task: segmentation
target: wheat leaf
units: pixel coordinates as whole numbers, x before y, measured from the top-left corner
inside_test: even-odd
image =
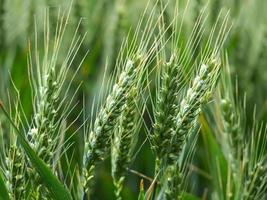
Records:
[[[24,137],[23,135],[14,123],[6,110],[3,105],[1,101],[0,102],[0,107],[3,112],[10,122],[11,124],[14,128],[18,138],[21,145],[28,157],[30,161],[35,168],[36,170],[39,174],[53,198],[53,199],[58,200],[72,200],[70,193],[52,172],[49,168],[44,162],[45,161],[41,160],[30,146],[27,141]],[[1,186],[1,190],[3,189]]]
[[[5,183],[2,177],[2,174],[0,174],[0,200],[10,200],[7,188],[6,187]]]

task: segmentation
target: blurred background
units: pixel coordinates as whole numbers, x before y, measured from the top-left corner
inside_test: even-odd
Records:
[[[251,114],[255,105],[258,109],[257,118],[267,121],[267,0],[191,0],[184,16],[184,35],[190,32],[201,9],[206,6],[207,12],[210,16],[208,24],[212,25],[221,10],[230,10],[230,18],[233,26],[225,46],[227,53],[233,82],[238,82],[238,95],[242,96],[246,94],[248,105],[247,111],[248,119],[252,118]],[[72,70],[75,71],[79,62],[89,49],[89,53],[74,80],[73,91],[82,81],[82,85],[76,97],[76,101],[80,103],[70,117],[74,119],[81,110],[85,98],[86,112],[90,116],[92,102],[99,90],[106,66],[108,66],[107,76],[112,73],[123,38],[127,36],[130,29],[135,29],[136,25],[148,2],[147,0],[75,0],[73,4],[68,29],[65,34],[64,42],[69,43],[81,18],[80,35],[87,33],[85,40],[74,62]],[[30,118],[32,108],[27,70],[27,57],[29,41],[33,42],[35,30],[35,20],[37,25],[36,30],[40,44],[42,43],[44,14],[46,8],[50,7],[50,21],[52,25],[56,23],[57,19],[58,8],[67,9],[70,4],[71,0],[0,0],[0,96],[2,100],[8,101],[9,92],[14,90],[13,83],[20,92],[21,101],[26,114]],[[154,158],[150,150],[149,143],[142,144],[146,138],[145,133],[141,130],[139,142],[137,146],[138,154],[130,168],[149,177],[153,177]],[[97,166],[97,173],[96,186],[93,192],[95,199],[113,199],[113,187],[110,172],[110,159]],[[130,200],[136,199],[139,189],[139,184],[141,177],[129,171],[126,186],[122,194]],[[207,181],[209,177],[197,174],[193,175],[195,185],[191,187],[195,194],[201,197],[209,188]],[[200,150],[195,154],[195,161],[200,169],[208,173],[208,169],[203,160],[204,152],[210,150],[205,148],[201,138],[197,145]],[[72,149],[77,149],[75,153],[77,154],[75,162],[81,162],[81,154],[79,148],[83,139],[82,134],[76,134],[71,141],[75,144]],[[175,0],[163,0],[163,4],[168,4],[165,13],[167,20],[172,18]],[[179,9],[184,10],[187,4],[187,0],[181,0]],[[61,52],[59,62],[64,59],[64,47]],[[73,125],[73,129],[78,128],[80,121]],[[150,0],[151,5],[155,4],[156,0]],[[145,186],[149,186],[149,182],[145,181]]]

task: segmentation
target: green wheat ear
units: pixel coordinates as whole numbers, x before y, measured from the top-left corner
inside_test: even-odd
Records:
[[[226,198],[245,199],[265,199],[267,188],[266,182],[267,178],[266,174],[267,164],[266,162],[267,158],[266,154],[267,142],[266,138],[267,136],[266,123],[260,122],[256,119],[256,108],[254,111],[252,125],[249,125],[246,120],[246,98],[241,100],[237,88],[234,89],[231,79],[230,72],[230,66],[228,60],[227,53],[223,61],[223,67],[220,85],[219,84],[217,99],[215,99],[214,105],[211,109],[213,116],[206,116],[210,117],[210,127],[213,127],[213,131],[220,147],[228,168],[228,178],[221,177],[223,172],[215,173],[212,169],[211,173],[217,174],[216,179],[224,178],[224,185],[220,186],[215,184],[214,189],[214,193]],[[216,182],[221,180],[215,180]]]
[[[114,127],[116,123],[119,116],[120,116],[127,97],[127,95],[132,86],[133,82],[136,77],[137,70],[136,63],[129,59],[126,64],[125,69],[120,75],[117,83],[113,87],[111,94],[107,98],[105,105],[101,109],[95,121],[94,128],[93,132],[90,133],[88,141],[89,141],[88,147],[85,148],[87,149],[85,161],[86,159],[86,165],[90,166],[96,162],[104,159],[107,155],[108,150],[110,145],[110,132]]]
[[[10,194],[12,196],[16,199],[22,199],[26,198],[27,176],[26,178],[27,174],[25,172],[25,159],[24,155],[21,151],[17,146],[11,146],[7,155],[6,159],[7,169],[5,172],[7,180],[6,186],[7,185],[9,190],[12,191]]]
[[[1,158],[1,171],[3,171],[3,175],[5,182],[6,187],[9,193],[9,196],[15,199],[25,199],[28,197],[27,190],[28,185],[29,187],[28,174],[26,170],[26,167],[28,163],[26,156],[22,149],[20,148],[18,139],[15,132],[15,129],[11,126],[9,130],[10,132],[8,137],[10,141],[3,141],[3,151],[2,153],[3,157],[3,161]],[[20,117],[20,113],[18,107],[19,103],[19,99],[16,99],[16,104],[15,102],[14,109],[10,107],[10,113],[12,113],[12,119],[15,125],[20,126],[21,121]],[[3,104],[0,100],[0,106],[2,110]],[[2,137],[1,139],[5,140],[7,139]]]
[[[123,110],[127,101],[130,97],[133,90],[137,86],[136,84],[142,80],[145,71],[154,58],[154,53],[158,44],[156,39],[154,39],[154,32],[157,26],[157,22],[154,23],[155,10],[148,14],[150,15],[147,22],[142,15],[138,25],[130,42],[129,42],[127,37],[121,48],[115,67],[117,71],[117,81],[113,86],[105,101],[101,106],[93,125],[91,125],[92,129],[93,130],[86,135],[83,160],[83,185],[86,197],[89,195],[89,185],[95,165],[99,162],[102,161],[108,157],[111,149],[111,141],[120,120],[124,114]],[[142,25],[144,25],[144,30],[140,30]]]
[[[64,60],[59,63],[60,54],[63,48],[63,42],[71,10],[71,5],[70,8],[61,13],[60,8],[58,12],[58,20],[55,29],[55,33],[51,37],[52,28],[50,24],[49,8],[46,12],[44,24],[44,42],[43,51],[39,50],[38,37],[36,30],[35,35],[34,56],[32,56],[31,48],[29,44],[30,51],[28,57],[28,70],[30,78],[30,82],[33,95],[32,99],[33,103],[33,115],[31,124],[27,133],[27,138],[29,139],[31,147],[36,151],[38,155],[44,162],[50,166],[54,173],[58,173],[59,158],[66,150],[63,149],[66,130],[62,131],[62,127],[63,127],[67,117],[73,108],[72,108],[74,97],[70,97],[68,101],[67,101],[70,85],[78,71],[84,58],[82,60],[75,69],[73,77],[70,77],[70,81],[67,82],[67,76],[73,63],[73,61],[79,50],[85,36],[78,35],[78,32],[80,24],[76,28],[67,50]],[[43,198],[45,192],[37,175],[33,169],[28,168],[30,175],[29,177],[32,182],[32,186],[36,191],[32,193],[34,198],[41,195]],[[35,28],[37,29],[37,24],[35,24]]]
[[[181,197],[183,190],[174,187],[180,179],[185,179],[186,175],[180,172],[179,160],[181,159],[181,154],[192,134],[198,125],[198,117],[201,112],[202,106],[207,103],[220,75],[220,51],[229,32],[228,23],[228,14],[222,17],[222,22],[219,23],[220,15],[209,34],[208,41],[203,41],[205,12],[206,11],[202,11],[196,21],[191,34],[185,44],[180,37],[180,33],[182,26],[178,28],[176,17],[172,25],[175,32],[166,40],[163,36],[161,43],[165,43],[170,41],[170,49],[165,48],[158,54],[159,60],[158,64],[160,69],[157,81],[156,99],[153,105],[154,122],[151,137],[152,148],[156,154],[155,174],[160,174],[159,178],[161,191],[160,195],[164,195],[159,198],[167,199],[176,199]],[[178,13],[178,7],[176,4],[175,13]],[[165,60],[170,55],[169,63]],[[169,179],[166,181],[165,177],[169,175]],[[196,51],[197,46],[202,50]],[[165,30],[163,22],[162,30]],[[205,48],[200,48],[202,44]],[[165,170],[168,175],[164,175]]]
[[[212,61],[206,64],[202,64],[197,74],[192,82],[192,86],[187,90],[186,94],[182,100],[178,109],[178,113],[175,119],[176,130],[172,131],[171,148],[168,153],[167,163],[175,163],[178,159],[182,148],[185,142],[189,136],[191,131],[196,125],[197,116],[199,115],[201,106],[206,100],[205,98],[209,91],[211,91],[214,84],[217,80],[218,74],[218,68],[219,66],[217,62]]]
[[[125,104],[127,100],[129,93],[132,88],[138,72],[138,68],[137,61],[127,60],[125,68],[121,73],[118,79],[118,82],[113,86],[112,91],[107,98],[105,104],[101,109],[95,121],[93,131],[90,133],[89,138],[86,143],[84,157],[84,171],[85,179],[83,185],[86,192],[92,173],[95,164],[100,161],[105,159],[109,155],[111,143],[111,139],[112,133],[117,123],[118,119],[121,115]]]
[[[45,184],[46,188],[49,192],[49,198],[50,196],[53,198],[58,200],[65,199],[69,200],[72,199],[70,192],[64,186],[53,173],[52,171],[43,160],[39,158],[37,154],[31,147],[25,136],[18,128],[12,119],[8,112],[4,107],[2,103],[0,103],[0,108],[11,125],[12,126],[17,137],[20,145],[24,151],[27,156],[27,157],[34,168],[38,173],[42,179],[42,182]],[[35,188],[30,192],[36,192]]]
[[[133,87],[128,96],[121,115],[119,120],[117,129],[114,134],[112,146],[111,162],[112,172],[113,181],[116,189],[115,194],[118,200],[122,199],[121,194],[125,180],[126,176],[127,169],[132,161],[132,154],[134,150],[141,124],[141,120],[142,116],[141,116],[138,100],[139,102],[140,95],[139,93],[141,92],[139,87]]]
[[[157,100],[156,104],[155,113],[154,134],[150,137],[155,144],[152,148],[156,153],[157,156],[156,161],[156,170],[155,175],[160,168],[160,159],[166,152],[166,147],[170,141],[171,135],[172,130],[174,126],[173,116],[175,115],[175,109],[174,109],[177,99],[177,97],[180,85],[180,80],[176,78],[179,75],[181,67],[176,63],[177,59],[175,59],[175,55],[172,55],[169,62],[164,64],[162,75],[162,82],[159,90],[157,96]]]
[[[231,51],[231,60],[234,64],[234,71],[242,67],[238,76],[242,76],[240,83],[244,81],[261,83],[266,74],[261,68],[266,64],[264,39],[266,38],[265,13],[254,13],[264,5],[261,0],[243,2],[223,3],[218,0],[214,3],[207,4],[194,21],[198,7],[203,1],[194,2],[190,5],[190,1],[173,1],[155,0],[148,4],[134,32],[130,32],[122,45],[116,61],[117,39],[121,40],[121,33],[125,34],[124,25],[132,25],[133,19],[126,19],[126,16],[137,16],[132,7],[144,6],[143,1],[108,0],[79,0],[76,4],[76,13],[70,16],[70,9],[63,12],[59,11],[55,29],[51,28],[48,8],[43,28],[35,26],[35,44],[30,49],[27,59],[32,98],[30,102],[24,102],[25,99],[14,98],[12,89],[1,87],[1,92],[9,99],[10,110],[7,110],[0,99],[0,150],[0,200],[19,199],[54,199],[63,200],[90,199],[90,192],[94,190],[92,183],[98,164],[111,157],[111,173],[103,179],[102,174],[98,182],[108,195],[110,188],[114,188],[115,198],[121,200],[127,192],[126,183],[128,170],[138,176],[131,180],[131,184],[141,177],[148,181],[141,179],[138,200],[195,200],[200,198],[192,195],[202,195],[202,190],[208,188],[208,194],[203,194],[203,199],[226,200],[267,200],[267,121],[260,121],[255,107],[254,114],[248,112],[246,98],[232,87],[230,68],[227,58],[220,60],[224,43],[230,29],[228,25],[228,13],[223,17],[223,11],[218,13],[219,5],[234,7],[233,18],[238,21],[233,40],[228,46],[240,48],[238,53]],[[92,121],[88,122],[86,115],[78,128],[82,110],[74,121],[70,121],[77,104],[75,94],[80,93],[78,86],[72,94],[73,81],[81,66],[81,62],[76,65],[76,56],[86,37],[80,34],[79,26],[89,29],[89,39],[85,47],[89,44],[96,50],[88,60],[88,65],[102,64],[107,59],[111,60],[113,73],[107,84],[103,83],[104,92],[92,107]],[[0,0],[0,49],[0,62],[16,64],[23,62],[20,58],[24,48],[21,44],[26,30],[30,33],[32,28],[29,24],[29,13],[43,7],[49,1],[41,0],[29,7],[31,0]],[[155,157],[154,178],[130,169],[135,159],[133,155],[139,134],[143,133],[143,127],[147,134],[136,154],[149,142],[151,146],[151,152]],[[249,100],[260,102],[265,87],[247,87],[247,83],[235,86],[247,90]],[[73,40],[64,37],[70,33],[67,24],[73,22],[80,13],[88,18],[74,30]],[[5,78],[6,66],[0,76],[6,80],[0,82],[12,83],[19,97],[19,93],[12,79]],[[44,40],[40,43],[37,34],[44,29]],[[192,160],[197,146],[200,151],[196,160]],[[153,174],[153,163],[149,163],[148,174]],[[218,86],[215,98],[210,99],[218,82]],[[198,144],[197,138],[201,126],[202,137]],[[81,128],[84,128],[84,136],[77,136]],[[209,19],[207,9],[210,9],[213,19]],[[21,82],[20,77],[15,76],[15,82]],[[11,73],[21,72],[13,67]],[[77,139],[84,139],[82,147]],[[251,99],[251,93],[260,95]],[[61,57],[61,49],[67,53]],[[95,197],[106,198],[101,194]],[[28,113],[32,108],[32,117]],[[188,35],[188,28],[193,28]],[[23,113],[26,106],[27,114]],[[144,192],[150,182],[150,187]],[[210,157],[202,156],[207,153]],[[16,26],[12,25],[13,20]]]

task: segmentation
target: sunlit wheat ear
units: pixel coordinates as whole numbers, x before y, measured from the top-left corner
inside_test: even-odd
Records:
[[[125,67],[124,71],[120,75],[116,84],[113,86],[112,91],[108,96],[104,105],[100,110],[95,121],[93,130],[90,132],[88,140],[86,140],[84,152],[84,168],[83,172],[85,179],[83,184],[86,190],[89,181],[95,164],[100,161],[105,159],[109,154],[111,144],[111,140],[112,132],[114,129],[118,119],[122,112],[123,106],[124,106],[130,89],[131,89],[137,74],[137,69],[136,61],[128,60]]]
[[[73,80],[82,63],[78,63],[74,70],[73,77],[68,81],[66,80],[70,69],[74,63],[74,59],[85,37],[78,35],[79,23],[74,33],[66,52],[65,58],[60,64],[59,57],[63,51],[63,46],[64,34],[67,28],[71,7],[63,12],[59,8],[57,23],[55,29],[52,28],[49,21],[49,8],[46,13],[44,24],[44,39],[43,37],[44,46],[40,45],[39,48],[37,30],[35,34],[34,53],[31,52],[31,47],[29,44],[30,51],[28,57],[28,69],[32,91],[33,109],[33,117],[27,136],[33,149],[37,152],[38,156],[52,168],[55,173],[58,160],[58,155],[60,155],[63,148],[62,137],[64,141],[64,134],[67,130],[61,131],[62,127],[64,127],[64,122],[72,110],[71,106],[77,106],[73,103],[74,97],[69,97],[68,101],[65,100],[68,98],[68,93]],[[41,189],[36,181],[39,178],[35,175],[29,177],[35,181],[32,188],[36,188],[36,193],[33,195],[40,195]],[[35,25],[36,31],[37,29],[37,22]]]
[[[220,62],[218,55],[224,40],[225,34],[227,35],[227,31],[221,31],[226,25],[223,23],[219,29],[218,35],[214,36],[214,30],[212,31],[204,49],[197,54],[195,48],[204,42],[201,42],[204,29],[204,25],[202,21],[204,13],[201,13],[200,16],[184,49],[177,51],[179,48],[179,36],[174,35],[174,39],[173,48],[170,52],[176,56],[176,59],[170,59],[174,63],[169,67],[173,67],[173,71],[166,71],[168,66],[164,65],[165,74],[159,77],[159,89],[157,90],[158,100],[154,109],[155,122],[154,126],[153,141],[160,152],[156,152],[157,159],[156,160],[155,172],[158,173],[163,170],[165,179],[161,180],[162,188],[162,198],[167,199],[178,199],[182,197],[183,189],[179,188],[179,182],[185,179],[185,174],[180,171],[180,166],[176,164],[181,157],[182,150],[187,143],[190,136],[194,131],[198,124],[198,116],[204,103],[208,101],[209,96],[217,82],[220,72]],[[166,94],[171,90],[173,95],[169,97],[164,94],[164,90]],[[156,130],[162,130],[162,135]],[[165,56],[168,51],[162,57],[164,62]],[[176,74],[173,73],[176,67]],[[214,29],[218,26],[216,23]],[[193,73],[197,68],[195,75]],[[201,31],[196,32],[197,29]],[[165,113],[162,111],[169,111]],[[217,42],[212,42],[214,40]]]
[[[190,130],[195,127],[197,118],[200,112],[201,105],[206,101],[207,96],[212,89],[214,84],[217,80],[219,63],[215,60],[211,60],[208,64],[202,64],[200,68],[191,85],[187,91],[180,104],[178,109],[178,113],[175,120],[176,129],[172,133],[171,146],[168,152],[168,159],[167,163],[169,162],[171,163],[176,161],[179,157],[180,152],[186,140],[190,134]]]
[[[123,111],[124,107],[132,89],[142,78],[147,66],[151,63],[154,57],[153,54],[156,48],[157,42],[152,40],[157,25],[154,21],[154,17],[155,11],[152,11],[147,21],[142,17],[130,42],[127,37],[123,44],[114,69],[117,71],[117,79],[105,101],[100,108],[99,112],[97,114],[92,130],[86,139],[83,159],[84,165],[83,174],[85,178],[83,184],[86,192],[88,188],[89,179],[92,178],[92,174],[94,166],[97,162],[104,160],[110,154],[111,139],[114,133],[114,130]],[[145,27],[143,31],[141,29],[141,24]]]
[[[165,146],[166,150],[166,159],[162,159],[163,164],[162,169],[166,169],[165,176],[163,193],[164,199],[180,199],[183,191],[179,186],[179,183],[187,176],[180,171],[179,159],[182,159],[182,150],[185,146],[197,126],[197,118],[200,112],[201,106],[206,100],[206,95],[212,90],[213,82],[217,80],[218,72],[218,63],[213,60],[209,62],[211,63],[202,64],[197,74],[193,80],[190,87],[187,90],[178,108],[178,112],[174,120],[175,125],[175,129],[171,130],[171,137],[168,145]],[[185,157],[187,156],[186,152],[185,152]],[[193,150],[194,146],[190,149]]]
[[[63,113],[68,114],[70,106],[72,103],[72,97],[69,102],[65,102],[70,85],[73,79],[73,77],[68,84],[66,81],[66,77],[73,62],[74,58],[77,53],[84,38],[83,36],[79,36],[78,33],[79,25],[74,34],[73,39],[70,44],[64,61],[60,65],[58,59],[62,46],[62,42],[68,21],[70,10],[68,10],[63,13],[59,10],[57,23],[54,35],[51,35],[52,29],[49,23],[49,10],[47,10],[44,26],[45,30],[44,39],[44,52],[40,53],[37,40],[38,37],[36,32],[34,59],[33,60],[31,50],[28,57],[29,72],[33,95],[34,109],[33,124],[29,131],[28,136],[31,141],[32,147],[37,151],[39,156],[48,163],[52,164],[53,155],[59,141],[58,129],[59,129],[64,118],[59,115],[59,114],[63,108]],[[75,75],[79,69],[80,65],[79,63],[75,70]]]
[[[113,87],[111,94],[107,98],[105,105],[101,109],[96,119],[94,124],[94,128],[93,132],[89,136],[89,146],[86,158],[88,165],[92,164],[96,161],[103,160],[106,156],[107,151],[110,147],[110,130],[114,128],[116,122],[121,113],[127,97],[129,90],[132,86],[136,77],[137,70],[136,63],[129,59],[126,64],[125,69],[120,75],[117,83]]]
[[[154,121],[154,130],[151,135],[152,147],[156,155],[156,161],[155,172],[159,171],[161,164],[160,157],[167,156],[169,149],[167,147],[171,140],[175,140],[173,148],[177,148],[181,144],[174,138],[178,137],[180,141],[186,141],[181,131],[177,131],[180,122],[178,118],[181,118],[182,125],[188,116],[181,117],[181,115],[189,115],[184,113],[189,109],[193,116],[191,121],[185,129],[189,133],[194,121],[197,117],[199,110],[205,99],[212,90],[218,79],[219,73],[219,54],[229,30],[228,24],[228,14],[224,18],[219,16],[217,21],[210,33],[207,41],[204,41],[203,37],[205,30],[205,22],[208,20],[204,9],[199,15],[196,21],[191,34],[184,43],[180,38],[180,34],[183,24],[178,28],[177,23],[179,15],[175,14],[175,18],[172,25],[176,32],[164,41],[164,36],[161,43],[170,42],[171,49],[165,48],[158,56],[159,73],[157,81],[157,88],[156,99],[153,103]],[[175,157],[174,160],[178,159],[179,149],[174,150]],[[194,71],[199,71],[194,80]],[[215,65],[212,70],[208,67]],[[175,134],[180,132],[180,137]],[[219,19],[223,20],[220,25]],[[189,87],[190,82],[194,82]],[[184,90],[188,87],[188,91]],[[182,107],[186,107],[183,111]],[[177,7],[175,12],[178,12]],[[201,47],[202,43],[204,47]],[[170,58],[168,59],[168,54]]]

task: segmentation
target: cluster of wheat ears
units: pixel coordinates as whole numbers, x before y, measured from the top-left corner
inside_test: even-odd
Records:
[[[94,186],[94,173],[98,164],[111,156],[111,173],[113,178],[115,196],[118,200],[122,199],[122,192],[129,169],[138,150],[136,146],[139,134],[145,134],[155,158],[154,177],[147,189],[141,184],[138,199],[169,199],[199,199],[189,192],[192,184],[188,182],[191,171],[190,165],[196,149],[196,143],[199,131],[203,129],[214,132],[225,158],[225,163],[213,163],[212,186],[212,199],[265,199],[267,191],[267,158],[266,154],[267,140],[266,125],[255,120],[251,127],[246,126],[245,115],[245,100],[241,102],[235,98],[234,92],[228,70],[227,55],[224,51],[223,46],[231,27],[227,13],[221,12],[213,26],[207,31],[205,23],[208,17],[204,8],[199,15],[191,32],[186,41],[181,36],[183,32],[183,18],[177,5],[174,9],[175,17],[167,22],[164,16],[165,7],[158,11],[155,5],[152,9],[144,11],[137,26],[124,40],[111,77],[107,83],[103,81],[103,91],[96,95],[102,100],[92,105],[92,118],[81,111],[77,119],[69,120],[69,116],[76,107],[75,96],[79,87],[70,95],[73,80],[82,65],[87,53],[83,57],[78,65],[72,66],[86,35],[80,35],[79,23],[67,50],[62,43],[67,27],[71,9],[59,12],[57,24],[52,29],[49,20],[49,9],[47,10],[44,25],[43,46],[38,44],[37,33],[34,44],[29,43],[28,64],[29,83],[31,87],[33,112],[30,121],[25,115],[18,91],[11,97],[9,102],[0,102],[1,113],[0,124],[1,147],[0,168],[0,199],[94,199],[91,194]],[[65,134],[68,130],[74,135],[83,132],[82,163],[72,166],[71,156],[66,154],[71,145],[67,145]],[[227,165],[227,182],[221,182],[220,165]],[[66,52],[65,59],[59,63],[59,56],[62,49]],[[79,128],[70,130],[74,123],[80,123]],[[76,120],[84,114],[84,121]],[[71,69],[74,77],[68,78]],[[62,165],[62,156],[65,161]],[[203,109],[208,110],[203,114]]]

